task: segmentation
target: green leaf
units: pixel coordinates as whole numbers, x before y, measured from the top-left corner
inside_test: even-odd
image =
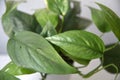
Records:
[[[111,31],[111,29],[109,23],[107,22],[103,11],[93,8],[90,8],[93,22],[94,22],[97,27],[100,31],[104,33],[107,32]]]
[[[31,32],[25,31],[17,33],[14,37],[9,40],[7,48],[8,50],[8,52],[10,56],[14,63],[22,67],[29,68],[34,70],[38,72],[48,73],[57,74],[63,74],[76,73],[77,71],[77,70],[69,65],[62,59],[51,45],[52,44],[50,44],[41,36],[37,34]]]
[[[50,10],[58,14],[60,14],[65,15],[67,12],[69,8],[69,0],[46,0],[47,5]]]
[[[66,18],[64,24],[63,31],[74,30],[79,30],[84,29],[90,25],[91,23],[91,21],[87,19],[78,17],[76,16],[74,16],[70,17],[70,16]]]
[[[74,14],[76,14],[76,15],[81,13],[80,1],[70,0],[70,3],[74,5],[70,8],[72,9]]]
[[[120,41],[120,19],[118,15],[117,17],[117,14],[109,8],[99,3],[97,3],[100,7],[102,10],[103,13],[104,11],[104,15],[107,22],[110,26],[110,28],[111,28],[113,32]]]
[[[89,60],[97,58],[100,58],[102,56],[105,49],[103,41],[97,36],[89,32],[76,30],[71,31],[66,32],[50,37],[46,38],[46,39],[55,45],[59,46],[60,48],[64,50],[67,54],[65,55],[70,55],[71,59],[73,55],[73,58],[82,59]]]
[[[52,23],[47,23],[47,25],[45,26],[40,34],[41,35],[44,37],[49,37],[57,34],[57,31],[55,29],[51,24]]]
[[[8,63],[2,70],[3,71],[13,75],[19,75],[28,74],[35,73],[35,71],[34,70],[21,67],[18,66],[12,62]]]
[[[105,52],[104,56],[104,60],[103,65],[104,66],[111,64],[113,64],[117,66],[118,67],[118,71],[120,74],[120,45],[117,45],[116,47],[110,50]],[[111,66],[111,67],[106,68],[105,70],[106,70],[111,73],[116,73],[116,69],[115,68]],[[115,44],[109,44],[111,45],[107,45],[107,49],[108,48],[114,45]]]
[[[11,7],[10,5],[12,5],[10,1],[10,4],[9,2],[5,3],[7,4],[7,10],[3,16],[2,17],[2,22],[5,33],[10,37],[11,37],[17,32],[26,30],[29,31],[38,32],[38,30],[40,34],[40,30],[41,30],[39,25],[37,21],[36,20],[34,15],[29,15],[25,13],[21,12],[16,9],[17,6],[15,4]],[[9,9],[11,10],[8,10]]]
[[[88,65],[89,64],[90,60],[82,59],[81,58],[78,58],[73,56],[69,54],[65,50],[61,49],[62,54],[64,54],[62,55],[63,58],[66,59],[72,60],[78,62],[79,64],[82,64],[82,65]],[[64,58],[64,56],[68,56]],[[69,62],[68,60],[67,62]],[[61,53],[58,53],[61,54]],[[65,55],[63,56],[63,55]]]
[[[55,13],[47,9],[41,9],[43,10],[38,10],[35,12],[35,16],[37,20],[42,27],[44,27],[48,24],[46,23],[51,23],[52,25],[52,26],[56,27],[58,23],[58,15]]]
[[[12,75],[2,71],[0,71],[0,80],[21,80],[17,78]]]

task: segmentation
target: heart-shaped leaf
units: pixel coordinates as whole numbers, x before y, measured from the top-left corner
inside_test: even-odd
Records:
[[[55,45],[59,46],[60,48],[64,50],[67,54],[65,54],[72,58],[82,59],[89,60],[97,58],[100,58],[102,56],[105,49],[103,41],[97,36],[89,32],[83,31],[74,30],[72,31],[68,31],[54,36],[46,38],[46,39]]]
[[[21,80],[17,78],[12,75],[2,71],[0,71],[0,80]]]
[[[16,34],[16,35],[9,40],[7,50],[8,48],[8,52],[10,56],[14,63],[18,65],[23,67],[32,69],[36,71],[46,73],[59,74],[63,74],[76,73],[77,71],[77,70],[69,65],[61,58],[53,47],[41,36],[37,34],[31,32],[25,31],[17,33]]]
[[[11,61],[11,62],[6,65],[2,70],[3,71],[13,75],[19,75],[28,74],[35,73],[35,71],[34,70],[21,67],[18,66]]]
[[[111,31],[110,25],[109,24],[106,20],[104,13],[102,10],[99,10],[94,8],[90,8],[93,22],[94,22],[97,27],[100,31],[104,33],[104,32],[108,32]]]
[[[9,37],[14,36],[12,35],[16,33],[16,32],[25,30],[30,31],[37,32],[38,30],[40,34],[40,30],[41,30],[39,25],[37,21],[36,20],[34,15],[30,15],[19,11],[15,8],[18,7],[16,5],[18,4],[13,4],[12,6],[12,2],[9,1],[6,3],[7,7],[6,6],[7,9],[5,13],[2,17],[2,22],[4,30]]]
[[[42,27],[44,27],[48,24],[46,23],[51,23],[52,26],[56,27],[58,22],[58,15],[55,13],[47,9],[43,9],[41,10],[36,10],[35,15],[37,20]]]
[[[117,14],[107,7],[99,3],[97,3],[100,7],[102,10],[103,13],[104,11],[104,15],[107,22],[110,26],[110,27],[118,39],[120,40],[120,19],[118,15],[117,17]]]
[[[50,10],[58,14],[60,14],[65,15],[67,12],[69,8],[69,0],[46,0],[47,5]]]

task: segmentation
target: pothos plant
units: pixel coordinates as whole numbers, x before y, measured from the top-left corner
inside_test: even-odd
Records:
[[[93,33],[84,30],[91,22],[90,20],[79,17],[76,15],[80,14],[80,8],[79,4],[81,4],[77,1],[69,0],[45,0],[47,7],[43,9],[39,9],[34,11],[36,12],[32,15],[22,12],[17,9],[19,2],[15,1],[6,1],[6,11],[2,17],[2,22],[5,33],[9,36],[9,40],[7,46],[8,53],[12,61],[6,65],[3,69],[0,70],[0,80],[20,80],[12,75],[18,75],[31,74],[37,72],[39,72],[42,76],[42,80],[45,80],[47,75],[52,74],[78,74],[84,78],[87,78],[93,75],[99,71],[103,69],[105,69],[110,72],[118,74],[120,71],[120,48],[119,44],[120,38],[120,19],[118,15],[109,8],[102,4],[98,3],[95,3],[102,9],[97,9],[92,7],[88,7],[91,11],[92,20],[95,24],[98,29],[103,33],[107,32],[112,31],[118,39],[118,42],[115,43],[106,47],[106,46],[100,37]],[[99,59],[101,60],[101,64],[96,68],[92,71],[87,74],[83,74],[80,70],[80,69],[73,65],[74,62],[87,66],[92,59]]]

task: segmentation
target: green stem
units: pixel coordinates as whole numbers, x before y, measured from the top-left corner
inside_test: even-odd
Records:
[[[119,72],[117,71],[119,71],[117,66],[114,64],[111,64],[107,65],[103,67],[96,72],[98,72],[104,69],[112,66],[113,67],[116,69],[116,74],[114,80],[117,80],[118,74]]]
[[[100,64],[99,66],[95,68],[95,69],[90,72],[86,74],[79,73],[83,78],[87,78],[95,74],[95,72],[96,74],[98,70],[101,66]]]
[[[46,80],[47,74],[45,73],[40,73],[42,77],[42,79],[40,80]]]
[[[119,43],[119,41],[117,42],[112,46],[106,49],[104,52],[108,51],[116,47]]]
[[[63,27],[64,20],[64,16],[62,14],[61,17],[62,22],[60,27],[59,32],[60,34],[62,32],[64,25]]]
[[[101,37],[105,34],[103,33],[99,36]]]
[[[116,70],[116,75],[114,79],[115,80],[117,79],[118,73],[118,67],[117,69],[116,65],[112,64],[108,64],[110,65],[107,65],[103,67],[100,69],[98,69],[102,66],[100,65],[96,68],[90,72],[86,74],[82,74],[80,71],[79,74],[80,75],[84,78],[86,78],[90,77],[96,73],[102,70],[111,66],[113,66]]]

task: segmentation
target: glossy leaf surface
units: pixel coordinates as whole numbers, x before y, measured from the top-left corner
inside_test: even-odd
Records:
[[[117,45],[116,47],[110,50],[105,52],[104,57],[104,61],[103,66],[110,65],[108,64],[113,64],[117,66],[118,68],[119,74],[120,72],[120,45]],[[111,66],[111,67],[106,68],[107,71],[111,73],[116,73],[116,69],[115,68]],[[111,46],[113,46],[113,44],[109,45],[108,44],[107,48]]]
[[[60,14],[65,15],[67,12],[69,8],[69,0],[46,0],[47,5],[50,10],[58,14]]]
[[[104,33],[104,32],[108,32],[112,30],[111,29],[109,23],[107,22],[104,14],[103,11],[93,8],[90,8],[93,22],[94,22],[97,27],[100,31]]]
[[[76,73],[77,71],[76,69],[70,66],[62,59],[51,45],[41,36],[37,34],[31,32],[25,31],[24,32],[20,32],[15,35],[14,37],[9,40],[7,50],[8,48],[8,52],[10,56],[14,63],[16,63],[18,65],[23,67],[32,69],[38,72],[48,73],[57,74],[63,74]]]
[[[68,54],[65,55],[70,55],[71,59],[73,55],[73,58],[83,59],[87,60],[91,60],[92,59],[101,57],[103,54],[103,52],[105,49],[103,42],[99,37],[89,32],[84,31],[79,31],[75,30],[71,31],[68,31],[51,37],[49,37],[46,39],[55,45],[59,46],[61,48]]]
[[[42,27],[45,27],[49,22],[52,26],[56,27],[58,22],[58,15],[55,13],[47,9],[43,9],[41,10],[37,10],[35,13],[36,18],[39,23]]]
[[[104,13],[105,18],[107,22],[110,26],[110,27],[118,39],[120,40],[120,19],[118,15],[109,8],[101,4],[97,3],[100,7]]]
[[[11,37],[17,32],[26,30],[29,31],[36,32],[40,32],[40,27],[38,23],[33,15],[31,15],[21,12],[16,9],[16,4],[11,5],[13,4],[10,2],[5,3],[7,4],[6,7],[7,5],[7,9],[5,13],[2,17],[2,22],[4,30],[9,37]]]
[[[0,80],[21,80],[17,78],[12,75],[2,71],[0,71]]]
[[[28,74],[35,73],[35,71],[30,69],[24,68],[18,66],[12,62],[8,63],[2,70],[3,71],[13,75],[19,75]]]

